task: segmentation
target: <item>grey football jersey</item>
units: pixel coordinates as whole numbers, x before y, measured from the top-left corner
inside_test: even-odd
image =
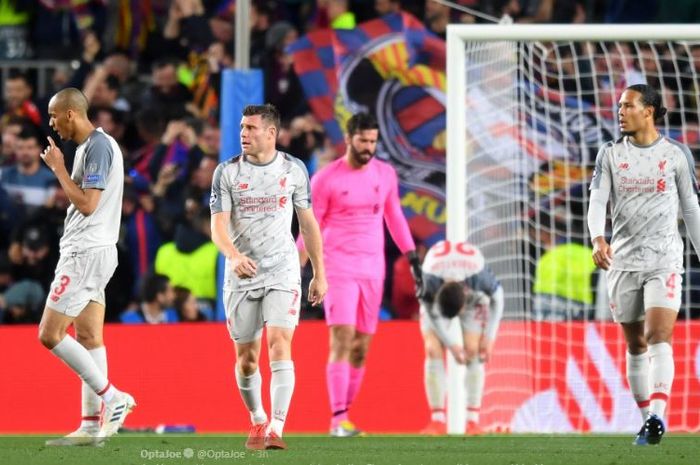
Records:
[[[83,215],[72,203],[68,208],[64,228],[64,233],[60,241],[60,253],[81,251],[116,244],[118,240],[121,218],[124,178],[123,157],[117,142],[100,128],[96,128],[87,139],[77,147],[71,177],[75,183],[83,189],[93,188],[102,190],[99,202],[94,212],[88,216]]]
[[[597,156],[595,170],[591,184],[591,190],[599,189],[610,194],[612,225],[612,236],[611,245],[613,252],[612,269],[629,271],[670,270],[683,272],[683,242],[678,229],[679,203],[685,199],[697,203],[697,183],[693,158],[687,146],[662,136],[649,146],[637,146],[625,136],[615,141],[609,142],[601,148]]]
[[[298,253],[291,231],[293,208],[309,209],[311,204],[309,175],[302,161],[286,153],[278,152],[274,160],[264,166],[251,163],[242,155],[222,163],[216,168],[213,178],[210,205],[212,214],[229,211],[232,215],[228,233],[236,249],[253,260],[257,266],[256,277],[242,280],[236,276],[227,259],[223,289],[234,291],[246,290],[286,283],[300,283],[300,270]]]

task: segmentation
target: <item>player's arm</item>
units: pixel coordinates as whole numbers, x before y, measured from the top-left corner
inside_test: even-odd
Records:
[[[219,165],[216,169],[213,176],[210,200],[211,218],[211,229],[212,241],[220,251],[229,261],[231,268],[239,278],[246,278],[255,276],[256,270],[256,265],[254,261],[241,253],[235,246],[228,233],[228,229],[231,219],[231,212],[233,203],[228,184],[223,175],[224,170],[223,165]]]
[[[95,172],[86,172],[83,182],[82,187],[76,184],[71,177],[65,166],[64,155],[49,135],[48,139],[49,144],[42,153],[41,157],[49,168],[54,172],[59,183],[70,201],[82,215],[89,216],[94,212],[100,200],[102,191],[106,185],[106,179],[111,163],[112,152],[110,147],[93,147],[86,155],[86,166],[93,167]]]
[[[321,231],[311,208],[303,209],[298,207],[296,211],[299,223],[300,233],[305,245],[305,248],[311,262],[313,270],[313,277],[309,289],[309,301],[314,305],[318,305],[322,302],[327,290],[327,285],[323,260]]]
[[[698,192],[698,185],[695,170],[695,163],[692,154],[688,148],[683,145],[683,150],[687,163],[680,163],[679,169],[676,172],[676,182],[681,210],[688,234],[690,238],[697,255],[700,256],[700,207],[697,196]]]
[[[314,211],[311,207],[311,185],[305,165],[301,161],[296,160],[298,166],[296,186],[293,195],[293,201],[299,224],[300,234],[313,268],[313,277],[309,285],[308,300],[314,305],[319,305],[323,300],[327,291],[327,284],[323,260],[322,239],[319,225]]]
[[[605,239],[605,226],[607,205],[612,185],[611,176],[607,153],[608,147],[606,144],[599,152],[596,158],[596,165],[590,187],[591,194],[589,200],[589,205],[587,217],[588,226],[591,239],[593,246],[593,259],[596,265],[601,268],[607,270],[612,263],[612,250]]]
[[[319,172],[310,180],[311,192],[311,203],[313,212],[317,220],[320,229],[324,223],[324,220],[327,212],[329,201],[329,194],[325,187],[325,183],[323,181],[324,176]],[[296,243],[299,251],[300,261],[300,266],[304,268],[309,258],[309,256],[306,250],[303,237],[300,233]]]
[[[416,286],[416,294],[420,297],[423,292],[423,281],[420,260],[415,249],[416,247],[407,222],[402,210],[398,193],[398,180],[395,172],[392,167],[387,166],[386,182],[390,187],[385,203],[384,210],[384,219],[392,238],[402,253],[406,254],[409,261],[410,267]]]

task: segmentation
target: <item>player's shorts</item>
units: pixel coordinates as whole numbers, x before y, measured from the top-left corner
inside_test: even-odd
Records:
[[[490,308],[487,304],[478,304],[467,309],[459,316],[461,328],[464,333],[469,333],[482,334],[485,330],[488,320]],[[434,331],[426,310],[421,304],[420,319],[420,324],[421,332],[425,333],[429,330]]]
[[[332,277],[328,277],[328,290],[324,300],[325,318],[328,326],[339,325],[350,325],[355,327],[357,331],[366,334],[372,334],[376,332],[383,292],[383,279],[363,279]]]
[[[224,291],[224,298],[227,326],[230,336],[235,342],[240,344],[249,343],[261,338],[264,325],[269,327],[294,328],[298,325],[299,320],[301,288],[299,284],[288,284],[243,291]]]
[[[622,323],[630,323],[644,320],[646,309],[654,307],[666,308],[679,311],[681,303],[682,275],[677,272],[663,271],[653,271],[652,272],[608,270],[607,275],[608,292],[611,312],[615,322]]]
[[[79,252],[69,252],[61,255],[56,267],[54,280],[51,284],[46,303],[47,307],[71,317],[77,317],[88,304],[93,301],[105,306],[105,288],[112,276],[118,263],[116,246],[108,246]]]

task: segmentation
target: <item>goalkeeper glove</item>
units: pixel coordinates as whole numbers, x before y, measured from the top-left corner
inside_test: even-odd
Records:
[[[407,257],[409,261],[411,273],[414,279],[415,283],[416,297],[420,299],[423,297],[424,293],[423,279],[421,266],[419,258],[415,250],[408,252]]]

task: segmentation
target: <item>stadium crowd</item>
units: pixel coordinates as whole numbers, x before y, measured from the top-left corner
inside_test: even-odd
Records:
[[[219,160],[219,91],[221,70],[233,65],[233,17],[236,2],[223,0],[156,0],[148,2],[45,0],[0,0],[0,63],[3,73],[0,125],[2,140],[0,163],[0,323],[38,322],[55,269],[68,199],[40,158],[48,134],[47,98],[63,86],[81,88],[90,101],[90,120],[118,140],[125,157],[125,186],[118,269],[107,290],[107,321],[137,322],[203,321],[215,318],[217,287],[217,251],[210,238],[209,198],[213,172]],[[307,32],[324,27],[348,29],[365,20],[403,9],[422,19],[429,30],[444,38],[448,22],[473,22],[476,18],[431,0],[312,0],[290,1],[252,1],[250,66],[264,70],[266,100],[280,109],[283,119],[277,147],[304,160],[311,175],[338,155],[311,112],[285,47]],[[633,8],[623,1],[549,0],[454,0],[459,4],[499,17],[506,13],[521,22],[597,22],[692,21],[688,12],[694,2],[638,1]],[[400,258],[387,261],[389,289],[385,294],[385,317],[417,318],[418,307],[407,262]],[[52,63],[48,79],[40,79],[41,63]],[[69,162],[75,146],[65,142],[62,148]],[[386,250],[392,259],[400,256],[390,243]],[[320,317],[319,312],[308,309],[302,317]]]

